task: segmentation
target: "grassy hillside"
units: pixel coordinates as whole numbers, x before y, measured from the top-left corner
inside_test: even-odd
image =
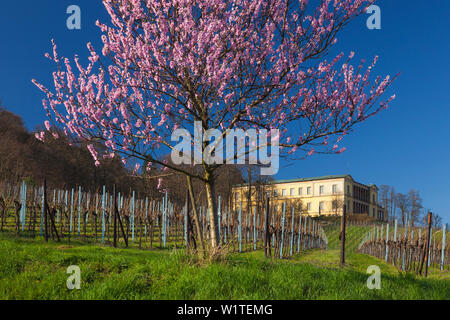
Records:
[[[290,260],[276,261],[267,261],[259,251],[250,253],[231,255],[226,261],[208,265],[199,265],[181,251],[146,251],[135,249],[118,249],[88,245],[46,244],[39,240],[6,238],[0,235],[0,299],[7,299],[450,299],[450,276],[448,272],[431,271],[430,279],[416,279],[413,275],[401,274],[394,268],[375,258],[355,253],[348,257],[348,264],[343,270],[338,267],[338,252],[334,250],[325,251],[317,250],[301,254]],[[368,276],[365,272],[369,265],[379,265],[382,271],[381,290],[370,290],[365,286]],[[81,290],[71,290],[66,289],[66,270],[69,265],[78,265],[81,269]]]
[[[346,229],[346,250],[349,254],[357,251],[359,245],[364,238],[372,229],[368,226],[360,226],[348,225]],[[334,223],[324,227],[324,230],[328,239],[328,249],[336,249],[340,248],[340,242],[339,238],[340,232],[340,223]]]

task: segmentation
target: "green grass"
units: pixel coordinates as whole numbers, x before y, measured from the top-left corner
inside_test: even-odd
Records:
[[[347,266],[342,269],[338,267],[339,258],[337,250],[313,250],[296,256],[289,260],[277,261],[266,260],[261,251],[239,254],[232,254],[224,261],[206,265],[199,265],[182,251],[157,250],[153,251],[133,249],[117,249],[95,245],[45,243],[41,240],[9,237],[0,234],[0,299],[450,299],[450,276],[448,271],[431,270],[430,279],[421,279],[409,274],[401,273],[391,266],[373,257],[355,253],[348,257]],[[66,286],[67,275],[66,270],[69,265],[78,265],[81,269],[81,290],[68,290]],[[369,265],[378,265],[381,269],[381,290],[369,290],[366,286],[367,277],[366,270]]]

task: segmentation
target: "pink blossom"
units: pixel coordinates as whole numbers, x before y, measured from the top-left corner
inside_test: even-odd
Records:
[[[41,141],[44,142],[45,133],[43,132],[38,132],[40,133],[35,133],[36,140],[37,139]]]
[[[72,61],[58,55],[56,43],[52,40],[53,56],[47,55],[55,64],[51,89],[31,80],[44,94],[43,108],[49,119],[44,124],[48,131],[54,123],[83,141],[105,141],[101,158],[117,151],[142,158],[148,152],[167,147],[173,128],[188,128],[194,120],[201,119],[207,127],[234,128],[279,129],[287,139],[282,151],[287,153],[302,152],[312,155],[315,151],[309,144],[328,152],[327,137],[346,130],[387,108],[392,99],[382,100],[382,96],[394,80],[386,75],[373,81],[373,72],[378,56],[369,64],[352,65],[353,50],[346,60],[343,52],[332,57],[327,49],[338,41],[334,37],[339,28],[362,13],[367,3],[362,0],[328,1],[313,1],[299,0],[296,4],[283,0],[272,3],[265,0],[200,1],[193,15],[193,2],[176,0],[159,1],[155,0],[104,0],[103,4],[109,17],[109,23],[95,22],[101,32],[101,58],[90,41],[87,45],[88,60],[84,62],[76,55]],[[96,162],[99,157],[91,143],[89,150]],[[177,18],[173,19],[172,12],[177,12]],[[43,138],[43,134],[36,134],[36,138]]]
[[[87,147],[89,151],[94,159],[94,160],[98,160],[98,154],[96,150],[94,148],[92,144],[88,144]]]
[[[45,127],[46,127],[47,131],[50,131],[51,127],[51,125],[49,121],[47,119],[44,123]]]

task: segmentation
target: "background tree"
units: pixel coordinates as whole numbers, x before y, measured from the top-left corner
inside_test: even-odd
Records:
[[[340,194],[335,194],[333,197],[331,205],[331,208],[334,214],[334,215],[338,216],[339,214],[343,212],[344,201],[343,198],[344,198],[342,193]],[[348,208],[347,209],[348,211]]]
[[[399,208],[401,216],[400,215],[401,219],[402,225],[405,226],[409,208],[410,207],[410,203],[407,195],[406,195],[402,193],[397,193],[395,197],[395,202],[397,207]]]
[[[392,194],[391,190],[393,189],[391,186],[387,185],[380,185],[378,197],[379,201],[381,204],[386,210],[388,215],[387,220],[389,220],[389,217],[391,209],[390,206],[392,205],[391,198],[390,198]]]
[[[0,182],[6,182],[12,185],[16,185],[24,179],[31,183],[42,184],[45,176],[49,187],[72,188],[80,185],[84,188],[94,191],[99,189],[105,184],[116,184],[118,188],[127,191],[131,188],[140,189],[136,182],[129,175],[129,171],[117,157],[102,162],[101,166],[96,167],[92,161],[92,157],[87,148],[86,143],[78,141],[72,137],[67,137],[59,132],[60,138],[56,140],[50,132],[46,133],[46,144],[42,143],[34,138],[34,133],[27,131],[20,116],[16,115],[0,105]],[[52,128],[53,135],[58,133],[57,128]]]
[[[252,207],[255,203],[257,210],[261,210],[267,194],[267,185],[274,179],[270,176],[265,176],[260,174],[261,169],[261,165],[250,164],[248,163],[244,165],[238,165],[237,167],[240,171],[246,187],[245,192],[246,201],[247,205],[247,210],[253,210]]]
[[[433,213],[432,227],[438,229],[438,228],[442,228],[443,224],[443,220],[441,216],[439,214]]]
[[[421,215],[423,207],[422,202],[422,200],[417,190],[411,189],[408,193],[408,201],[410,205],[409,216],[410,222],[411,220],[411,225],[413,226],[421,221]]]
[[[89,42],[88,47],[90,54],[88,67],[83,67],[76,57],[74,69],[68,58],[59,57],[54,43],[52,56],[46,55],[57,64],[58,71],[53,74],[54,89],[50,90],[33,80],[36,85],[48,96],[43,105],[51,121],[59,124],[84,141],[102,141],[106,150],[102,154],[90,143],[89,148],[97,164],[104,158],[119,154],[125,162],[130,156],[152,164],[164,166],[201,180],[205,186],[211,224],[210,234],[212,252],[218,245],[215,171],[220,165],[201,161],[202,172],[194,173],[160,162],[159,154],[172,151],[171,136],[174,129],[179,128],[192,132],[194,121],[199,121],[203,130],[222,129],[224,138],[230,128],[264,130],[280,129],[280,135],[272,134],[270,146],[278,142],[286,156],[300,153],[302,157],[318,152],[337,153],[345,151],[337,145],[356,125],[384,109],[393,97],[380,103],[379,99],[393,80],[388,76],[384,78],[370,76],[378,57],[365,70],[363,61],[356,68],[351,63],[355,53],[326,58],[330,48],[337,42],[337,35],[349,21],[363,12],[374,1],[352,0],[315,2],[282,0],[178,1],[103,0],[111,20],[109,24],[97,23],[103,33],[102,59]],[[203,141],[201,153],[205,152],[207,141]]]
[[[12,182],[16,182],[27,173],[27,160],[30,154],[30,150],[28,144],[29,135],[24,126],[22,119],[18,116],[8,111],[0,104],[0,179]]]
[[[389,199],[389,209],[390,207],[389,219],[393,222],[396,217],[396,213],[397,209],[396,206],[396,202],[395,198],[396,194],[394,187],[391,187]]]

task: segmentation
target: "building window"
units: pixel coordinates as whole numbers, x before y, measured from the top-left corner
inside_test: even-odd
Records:
[[[290,196],[294,196],[294,188],[291,188],[290,191]]]
[[[350,202],[348,199],[347,204],[346,213],[349,213],[350,211]]]
[[[311,195],[311,187],[307,187],[307,195]]]
[[[332,189],[333,194],[336,194],[337,192],[337,185],[335,184],[333,184]]]
[[[322,213],[323,211],[324,202],[322,201],[320,202],[319,203],[319,213]]]
[[[347,194],[350,195],[350,187],[351,186],[347,185]]]
[[[302,188],[298,188],[298,194],[301,195],[302,195]]]
[[[275,189],[274,192],[274,197],[278,197],[278,190]]]
[[[236,193],[235,195],[235,199],[238,200],[239,200],[239,193]]]
[[[375,194],[373,194],[373,203],[376,203],[375,196]]]
[[[282,189],[282,196],[286,196],[286,189]]]
[[[307,209],[306,207],[307,211],[309,211],[311,210],[311,202],[308,202],[307,205]]]
[[[373,211],[373,217],[375,217],[375,209],[374,207],[372,213]],[[378,218],[379,218],[379,217],[378,216]]]
[[[324,192],[324,187],[322,184],[319,188],[319,194],[323,194]]]

